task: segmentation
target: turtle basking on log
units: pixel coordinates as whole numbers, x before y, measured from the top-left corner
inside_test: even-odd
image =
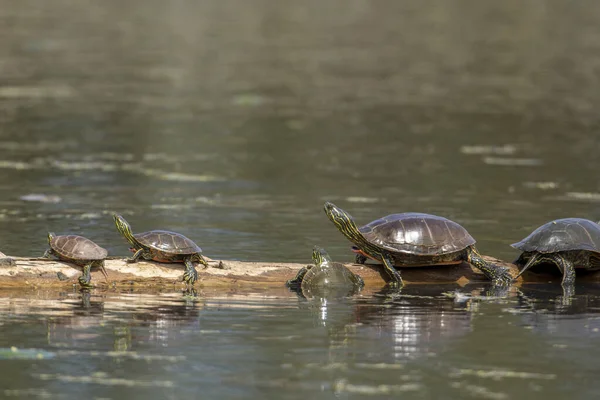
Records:
[[[369,258],[383,263],[384,270],[389,277],[391,286],[401,287],[403,283],[400,273],[394,266],[415,267],[455,264],[466,262],[481,271],[485,277],[497,285],[509,285],[512,281],[512,277],[506,268],[488,263],[481,257],[475,246],[476,241],[461,225],[443,217],[421,213],[404,213],[388,215],[359,228],[352,217],[347,212],[327,201],[324,208],[326,214],[342,234],[354,244],[353,251],[357,253],[356,262],[363,264]]]
[[[562,285],[568,294],[572,294],[576,275],[575,269],[594,270],[600,269],[600,224],[589,220],[580,218],[567,218],[551,221],[539,227],[521,241],[510,246],[523,252],[513,263],[521,269],[515,280],[531,267],[545,265],[555,265],[562,274]]]
[[[198,274],[193,263],[198,262],[208,268],[208,264],[202,255],[202,249],[190,239],[181,234],[174,232],[162,230],[154,230],[133,235],[131,227],[127,221],[119,214],[114,214],[113,216],[117,230],[121,233],[130,244],[134,255],[126,260],[129,263],[137,262],[140,258],[165,263],[184,263],[186,268],[182,280],[190,285],[194,285],[198,278]]]
[[[108,276],[104,266],[104,261],[108,254],[107,250],[99,246],[91,240],[81,236],[75,235],[63,235],[57,236],[51,232],[48,235],[48,241],[50,248],[44,253],[43,258],[49,258],[53,255],[60,260],[72,263],[83,267],[83,274],[77,279],[82,288],[91,288],[91,267],[98,267],[104,275],[108,284]]]

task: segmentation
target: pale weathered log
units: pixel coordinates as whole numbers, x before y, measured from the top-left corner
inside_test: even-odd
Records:
[[[251,285],[257,287],[284,285],[285,281],[294,277],[296,272],[306,264],[293,263],[224,261],[209,260],[210,267],[206,268],[198,267],[199,277],[196,287],[214,287]],[[63,262],[38,258],[8,257],[0,258],[0,287],[61,287],[77,285],[77,277],[82,273],[79,267]],[[182,264],[167,264],[143,261],[131,264],[125,262],[125,258],[111,258],[106,261],[106,269],[109,276],[110,286],[119,286],[134,285],[138,287],[185,287],[181,280],[184,268]],[[463,285],[472,282],[486,282],[483,274],[464,263],[458,265],[411,268],[401,268],[403,278],[406,284],[441,283],[456,283]],[[367,287],[382,287],[386,282],[381,266],[374,264],[361,265],[355,264],[345,264],[354,272],[359,274],[364,280]],[[527,282],[537,282],[560,281],[560,276],[533,274],[528,274],[523,277]],[[92,273],[92,283],[100,288],[107,285],[101,273],[95,269]],[[509,268],[514,277],[518,269],[512,264],[489,257],[483,257],[489,261]],[[600,281],[600,273],[590,273],[577,278],[589,281]]]

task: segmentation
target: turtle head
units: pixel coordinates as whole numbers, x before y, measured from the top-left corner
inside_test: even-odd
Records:
[[[55,237],[55,234],[52,232],[48,232],[48,243],[50,244]]]
[[[326,202],[324,206],[324,210],[329,219],[333,222],[340,231],[350,240],[354,242],[359,241],[362,236],[359,231],[353,218],[346,212],[332,203]]]
[[[122,235],[133,245],[137,242],[133,236],[130,224],[120,215],[115,213],[114,212],[113,217],[118,232]]]
[[[327,252],[322,248],[317,246],[314,246],[312,256],[313,261],[316,266],[324,264],[327,264],[331,262],[331,259]]]

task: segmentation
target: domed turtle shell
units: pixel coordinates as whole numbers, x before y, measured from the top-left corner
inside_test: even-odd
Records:
[[[304,289],[308,287],[321,286],[332,286],[341,285],[346,286],[361,285],[363,284],[362,279],[353,273],[343,264],[336,262],[329,262],[328,264],[312,266],[305,274],[302,280],[301,287]]]
[[[541,226],[524,239],[511,245],[512,247],[525,252],[530,252],[551,253],[563,251],[578,250],[585,250],[593,252],[600,252],[600,225],[590,220],[579,218],[567,218],[551,221]]]
[[[142,245],[169,254],[190,254],[201,253],[202,249],[195,243],[192,240],[181,234],[173,232],[161,230],[154,230],[132,235]]]
[[[476,243],[475,239],[459,224],[443,217],[422,213],[411,213],[392,214],[376,220],[358,229],[367,240],[373,244],[390,251],[406,253],[422,256],[442,255],[463,250]]]
[[[59,236],[53,236],[49,242],[51,248],[62,257],[74,260],[102,260],[106,258],[108,254],[107,250],[99,246],[92,241],[84,237],[76,235],[63,235]]]

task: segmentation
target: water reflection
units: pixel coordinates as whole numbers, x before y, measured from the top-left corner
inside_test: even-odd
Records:
[[[426,287],[408,287],[403,289],[401,293],[390,291],[382,291],[366,302],[358,302],[360,320],[365,326],[366,332],[373,341],[386,343],[388,348],[384,357],[390,362],[426,356],[439,344],[446,340],[468,333],[471,329],[472,316],[469,308],[455,302],[448,298],[446,293],[455,289],[455,285],[442,286],[430,285]]]
[[[521,314],[523,323],[528,326],[535,332],[554,335],[585,338],[590,337],[600,337],[600,285],[587,283],[576,285],[582,294],[566,298],[558,285],[523,285],[518,292],[518,304],[515,308],[515,312]]]
[[[434,397],[445,391],[482,390],[497,394],[506,392],[494,379],[543,379],[551,382],[563,372],[552,369],[542,374],[513,343],[526,343],[529,350],[569,348],[569,360],[575,361],[589,345],[587,341],[600,336],[600,289],[593,287],[584,288],[586,295],[575,296],[567,308],[560,302],[561,290],[555,285],[531,285],[499,292],[487,286],[427,285],[410,285],[399,291],[362,292],[352,296],[314,297],[306,298],[287,291],[226,291],[194,294],[174,292],[50,292],[0,296],[0,322],[5,328],[0,339],[0,358],[18,358],[24,363],[9,373],[14,377],[10,390],[31,390],[42,388],[52,394],[60,390],[75,393],[77,388],[103,386],[107,397],[126,394],[129,389],[142,390],[148,398],[162,398],[150,388],[171,388],[179,396],[191,394],[185,389],[201,383],[209,393],[223,393],[217,382],[225,382],[229,391],[265,391],[272,394],[294,390],[316,399],[336,392],[340,396],[365,395],[381,396],[418,391]],[[483,355],[479,371],[470,360],[470,351]],[[513,329],[510,336],[493,335],[501,322],[504,330]],[[63,387],[66,381],[71,383],[70,390]],[[476,382],[484,376],[490,380]]]

